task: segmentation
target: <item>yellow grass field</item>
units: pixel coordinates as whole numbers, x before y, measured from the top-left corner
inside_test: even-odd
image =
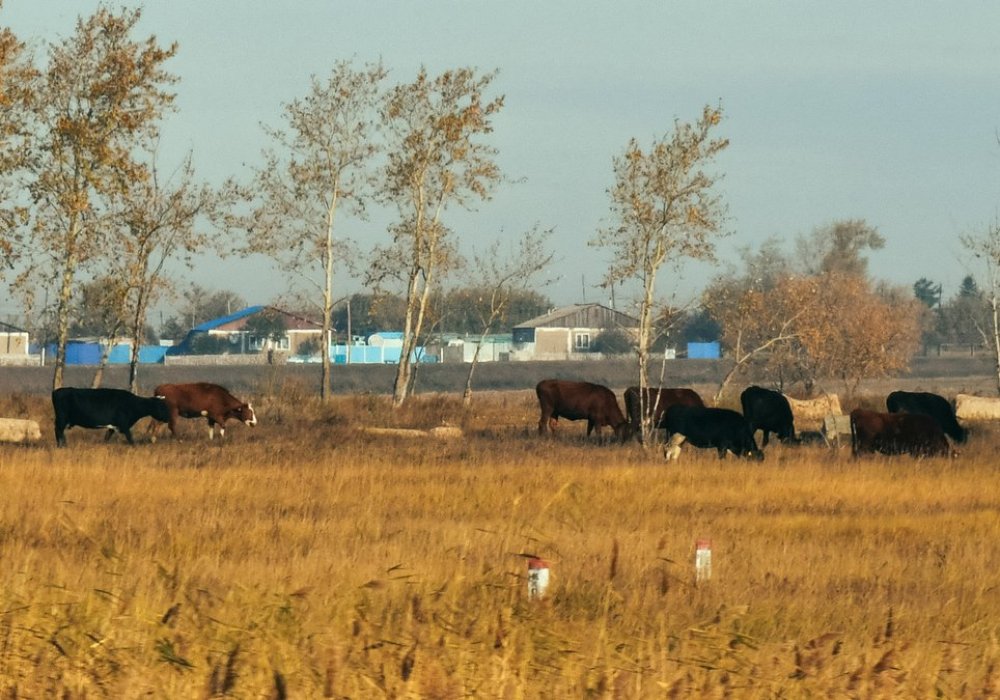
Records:
[[[185,421],[183,441],[149,441],[141,429],[136,447],[76,427],[67,433],[69,448],[55,449],[47,398],[15,396],[0,401],[1,415],[33,415],[43,424],[41,446],[0,446],[0,698],[799,698],[828,697],[991,698],[1000,696],[1000,471],[997,460],[1000,433],[980,425],[957,459],[851,458],[849,449],[769,446],[764,463],[717,459],[715,452],[686,449],[679,463],[665,464],[656,450],[586,441],[583,424],[564,424],[555,439],[536,436],[537,406],[532,392],[480,394],[468,413],[453,396],[421,396],[397,414],[382,396],[337,397],[326,407],[292,384],[258,403],[258,428],[231,424],[224,442],[209,442],[203,421]],[[447,440],[364,433],[362,427],[430,428],[446,421],[465,429],[464,439]],[[548,559],[553,579],[544,599],[527,599],[527,556]],[[694,581],[694,546],[699,537],[712,540],[712,580]]]

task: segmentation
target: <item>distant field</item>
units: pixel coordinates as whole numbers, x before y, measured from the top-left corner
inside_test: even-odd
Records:
[[[257,697],[350,698],[997,697],[1000,536],[1000,430],[980,425],[958,459],[851,458],[847,449],[769,447],[764,463],[718,460],[712,452],[686,451],[679,463],[666,465],[656,450],[585,441],[583,424],[569,424],[552,440],[536,437],[537,405],[531,391],[481,391],[468,411],[450,394],[423,395],[396,413],[380,395],[341,396],[323,407],[297,378],[257,396],[259,427],[231,426],[225,442],[208,442],[204,422],[186,421],[183,442],[103,443],[100,431],[69,430],[69,449],[54,449],[47,396],[20,393],[0,395],[0,415],[27,413],[43,422],[43,445],[0,449],[0,697],[119,698]],[[370,436],[363,427],[429,428],[444,422],[464,428],[465,438],[453,441]],[[526,556],[542,556],[551,564],[552,586],[543,601],[527,600]],[[712,580],[694,584],[694,542],[712,539]]]
[[[321,374],[318,365],[292,365],[235,367],[207,366],[200,367],[145,365],[140,368],[140,392],[150,392],[158,384],[166,382],[209,381],[219,383],[243,394],[270,394],[292,384],[318,393]],[[532,390],[538,381],[545,378],[579,379],[603,384],[619,391],[637,382],[635,359],[594,361],[481,363],[476,370],[474,388],[478,390]],[[888,387],[909,389],[935,387],[944,393],[996,393],[996,381],[990,360],[984,356],[968,357],[914,358],[911,371],[898,378],[862,383],[862,392],[877,393]],[[395,370],[393,365],[355,365],[335,365],[332,374],[332,390],[338,394],[370,393],[391,394]],[[713,394],[727,367],[723,361],[685,360],[668,361],[663,379],[666,386],[694,386],[707,395]],[[22,393],[32,395],[47,395],[51,389],[52,368],[0,367],[0,393]],[[464,388],[469,366],[463,364],[419,365],[416,392],[461,392]],[[90,386],[95,367],[67,367],[65,386]],[[106,370],[103,386],[125,388],[128,381],[127,367],[112,366]],[[733,383],[735,393],[751,381],[771,385],[770,378],[751,375],[738,377]],[[822,389],[839,393],[843,391],[842,384],[834,379],[821,383]]]

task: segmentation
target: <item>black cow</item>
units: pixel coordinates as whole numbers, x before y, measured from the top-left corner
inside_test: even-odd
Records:
[[[903,413],[928,416],[936,422],[944,433],[960,444],[967,440],[967,431],[958,424],[955,412],[952,406],[946,399],[939,395],[927,392],[917,392],[895,391],[887,395],[886,404],[889,413]]]
[[[66,446],[65,429],[75,426],[87,428],[107,428],[106,442],[117,431],[124,435],[129,444],[134,444],[131,432],[132,426],[141,418],[150,417],[161,422],[170,422],[170,412],[166,401],[161,397],[140,397],[126,390],[102,388],[94,389],[65,387],[52,391],[52,400],[55,417],[55,438],[58,446]]]
[[[765,456],[757,447],[750,425],[740,413],[727,409],[675,405],[668,409],[665,419],[667,433],[670,439],[666,452],[667,460],[676,459],[680,453],[680,445],[686,440],[696,447],[703,448],[715,448],[718,452],[720,459],[725,458],[726,452],[730,451],[741,457],[751,457],[761,461]]]
[[[769,434],[773,431],[781,442],[795,441],[794,421],[792,411],[787,399],[782,393],[757,386],[750,386],[742,392],[740,398],[743,414],[753,432],[759,429],[763,432],[762,446],[767,446],[769,441]]]

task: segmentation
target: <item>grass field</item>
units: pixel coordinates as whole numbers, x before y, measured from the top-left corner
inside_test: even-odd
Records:
[[[583,425],[567,424],[555,439],[536,437],[537,405],[531,392],[481,394],[467,413],[453,396],[423,396],[396,414],[383,396],[338,397],[323,407],[297,385],[257,403],[259,427],[229,426],[225,444],[209,443],[203,422],[187,421],[182,442],[103,443],[100,431],[69,430],[69,449],[55,450],[47,399],[14,395],[0,402],[1,415],[34,414],[44,426],[42,446],[0,448],[0,698],[321,698],[997,697],[1000,654],[1000,472],[995,461],[1000,434],[980,426],[957,459],[851,458],[848,449],[769,447],[764,463],[717,459],[713,451],[685,450],[680,462],[666,465],[656,451],[587,442]],[[364,426],[431,428],[443,420],[464,428],[465,438],[451,441],[367,435]],[[526,558],[531,554],[550,561],[552,582],[544,600],[528,600]],[[697,538],[712,539],[712,579],[694,584],[694,545]]]

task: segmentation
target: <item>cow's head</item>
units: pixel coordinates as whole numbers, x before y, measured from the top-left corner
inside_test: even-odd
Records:
[[[747,444],[743,445],[738,456],[758,461],[763,461],[765,456],[763,451],[759,449],[755,441],[752,437]]]
[[[233,417],[243,422],[248,426],[253,427],[257,425],[257,419],[253,408],[250,403],[243,403],[234,412]]]
[[[171,417],[170,410],[167,400],[161,396],[153,396],[148,403],[149,411],[148,415],[155,420],[164,423],[168,423]]]

